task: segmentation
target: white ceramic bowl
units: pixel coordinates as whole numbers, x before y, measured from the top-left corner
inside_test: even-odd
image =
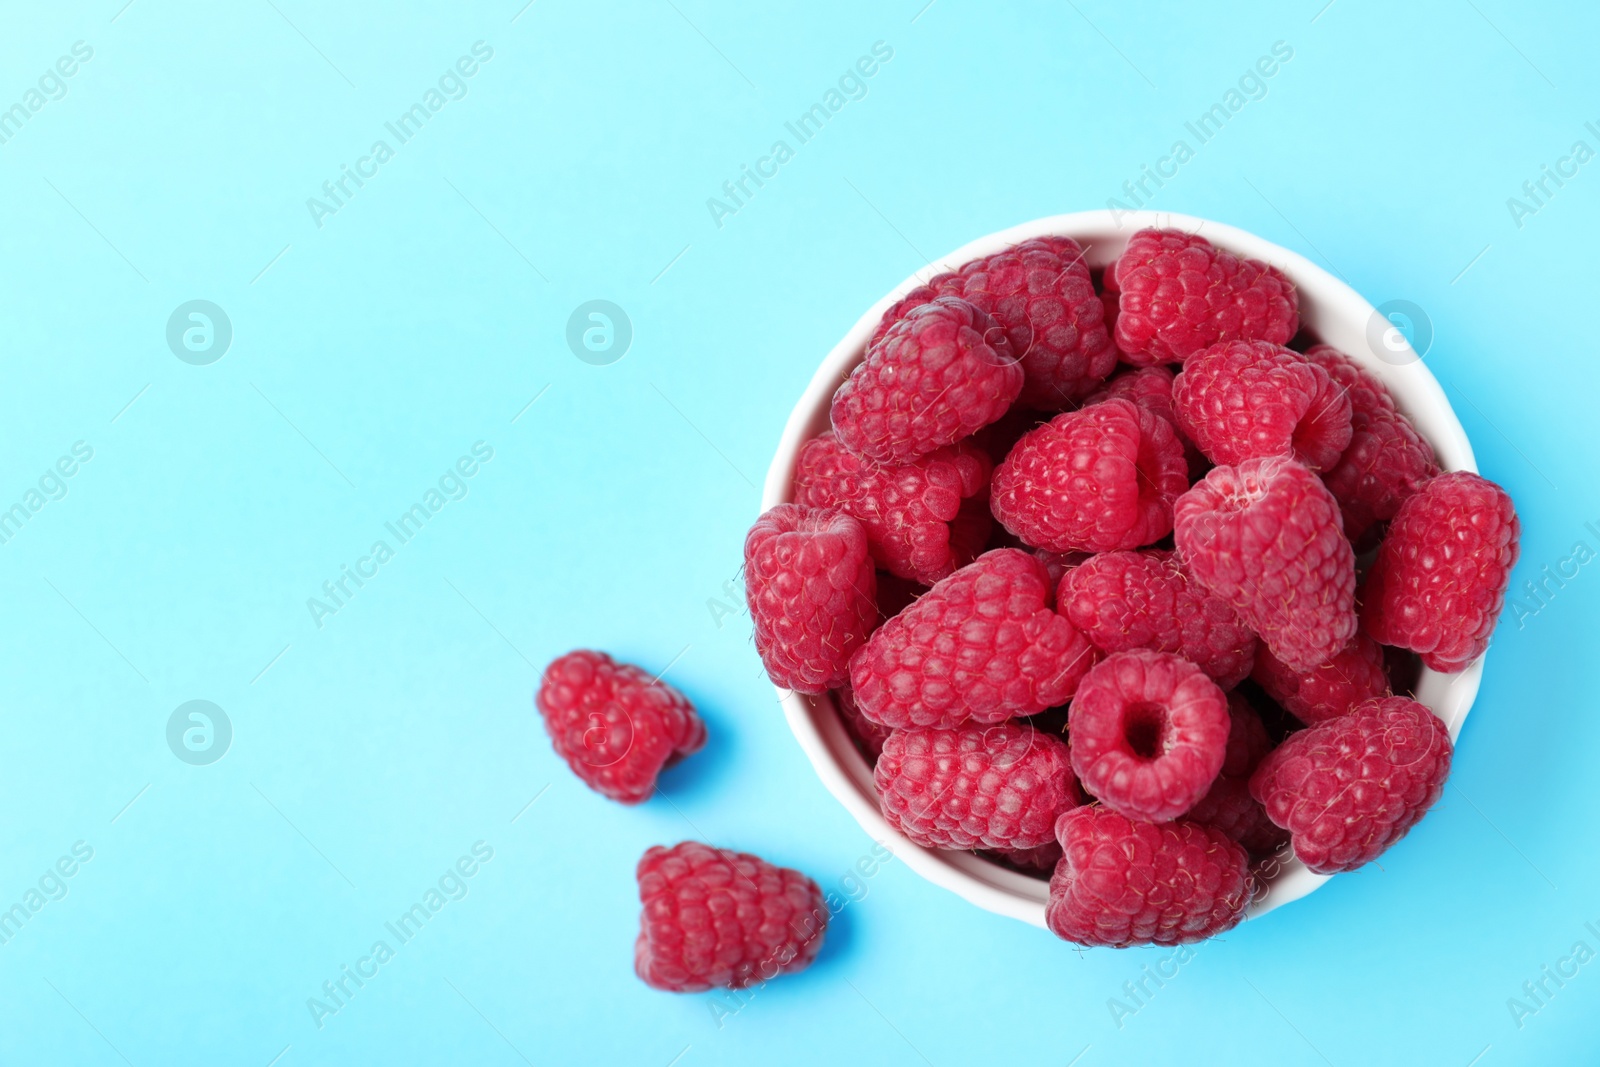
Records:
[[[1034,237],[1068,235],[1085,247],[1087,264],[1104,268],[1120,254],[1135,231],[1156,226],[1200,233],[1222,248],[1275,265],[1298,286],[1301,325],[1356,359],[1389,387],[1401,407],[1432,446],[1443,469],[1477,471],[1470,443],[1437,381],[1398,332],[1357,292],[1304,257],[1236,228],[1189,216],[1154,212],[1091,211],[1039,219],[973,241],[910,276],[870,307],[822,362],[789,419],[765,480],[762,509],[792,500],[796,456],[803,442],[829,429],[829,407],[834,390],[863,356],[867,340],[887,307],[936,274]],[[779,690],[789,725],[824,784],[870,835],[925,878],[990,911],[1044,927],[1048,882],[1010,870],[972,853],[923,848],[900,836],[881,816],[871,770],[843,728],[829,697],[808,697]],[[1480,686],[1482,658],[1459,674],[1447,675],[1423,669],[1415,695],[1447,724],[1454,740]],[[1248,909],[1251,919],[1314,891],[1329,877],[1313,874],[1292,855],[1258,870],[1267,888]]]

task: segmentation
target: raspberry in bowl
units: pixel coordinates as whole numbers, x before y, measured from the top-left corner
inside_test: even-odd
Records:
[[[824,784],[868,832],[925,878],[980,906],[1087,944],[1179,943],[1210,935],[1307,895],[1332,875],[1373,859],[1420,820],[1441,791],[1452,747],[1480,685],[1483,652],[1516,557],[1519,527],[1508,496],[1478,476],[1470,443],[1436,380],[1401,338],[1372,348],[1376,310],[1351,288],[1299,255],[1222,223],[1167,213],[1094,211],[1042,219],[979,239],[917,272],[872,306],[825,358],[788,421],[766,479],[762,505],[830,509],[806,522],[834,530],[836,511],[859,521],[878,580],[876,590],[817,541],[793,547],[794,566],[750,595],[788,598],[794,647],[808,652],[822,633],[834,684],[778,690],[788,723]],[[1349,794],[1338,753],[1361,744],[1382,780]],[[1442,526],[1462,538],[1469,561],[1439,567],[1426,539]],[[835,627],[814,612],[827,593],[860,609]],[[1149,868],[1101,870],[1110,849],[1127,846]],[[875,598],[879,620],[863,641],[859,614]],[[1466,606],[1445,591],[1460,580],[1476,583]],[[1124,893],[1113,908],[1095,894]]]

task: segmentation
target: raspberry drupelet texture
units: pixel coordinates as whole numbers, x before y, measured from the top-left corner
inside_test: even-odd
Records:
[[[1175,541],[1185,571],[1203,587],[1228,602],[1281,662],[1297,671],[1309,671],[1333,658],[1356,633],[1354,552],[1343,534],[1337,503],[1319,479],[1299,462],[1279,456],[1247,460],[1236,467],[1220,465],[1178,499],[1175,510]]]
[[[1314,471],[1334,466],[1351,440],[1351,401],[1345,390],[1317,364],[1288,349],[1263,341],[1234,341],[1215,344],[1187,359],[1172,388],[1179,427],[1213,462],[1233,465],[1258,456],[1292,455]]]
[[[1353,707],[1371,698],[1388,695],[1390,687],[1382,648],[1364,632],[1358,630],[1348,645],[1325,664],[1306,672],[1292,671],[1263,648],[1257,655],[1252,677],[1270,696],[1303,723],[1312,725],[1344,714]]]
[[[745,586],[756,648],[774,684],[800,693],[819,694],[848,680],[850,658],[877,626],[876,573],[868,552],[867,535],[858,521],[841,511],[781,503],[763,514],[750,529],[745,542]]]
[[[1406,697],[1384,697],[1366,701],[1346,714],[1293,734],[1263,760],[1251,779],[1250,789],[1275,824],[1291,832],[1294,852],[1314,873],[1330,874],[1354,870],[1371,861],[1405,835],[1441,795],[1452,759],[1452,744],[1444,724],[1426,707]]]
[[[1105,807],[1092,805],[1070,810],[1059,818],[1056,832],[1064,853],[1051,879],[1046,916],[1048,926],[1060,938],[1086,946],[1126,947],[1149,944],[1174,945],[1199,941],[1230,929],[1241,920],[1254,888],[1246,851],[1219,830],[1184,820],[1156,825],[1128,818]]]
[[[577,650],[557,658],[546,668],[535,700],[556,752],[585,784],[603,795],[626,804],[638,804],[652,796],[660,770],[701,749],[707,738],[705,725],[685,696],[634,665],[618,663],[601,651]]]
[[[1137,368],[1126,368],[1109,379],[1097,390],[1084,399],[1084,407],[1108,399],[1126,399],[1167,420],[1174,428],[1183,447],[1191,480],[1200,477],[1211,463],[1181,429],[1173,399],[1174,372],[1164,364]]]
[[[1239,693],[1229,693],[1228,704],[1231,725],[1223,765],[1211,788],[1183,818],[1220,830],[1255,855],[1270,854],[1288,840],[1288,834],[1272,823],[1261,804],[1250,795],[1248,779],[1273,746],[1259,713]]]
[[[839,716],[847,732],[870,766],[874,765],[882,751],[883,745],[891,733],[889,729],[874,722],[861,713],[855,702],[851,689],[846,685],[832,692],[832,697]]]
[[[756,856],[685,841],[672,847],[655,846],[646,851],[636,870],[642,907],[641,928],[635,947],[635,971],[641,979],[654,988],[671,992],[698,992],[713,988],[742,988],[809,967],[821,946],[830,914],[817,883],[798,871],[770,864]]]
[[[809,506],[837,508],[858,519],[866,530],[869,548],[877,565],[897,576],[930,585],[977,557],[987,539],[992,525],[988,504],[991,464],[988,456],[971,442],[961,442],[898,466],[879,466],[852,454],[829,432],[807,441],[800,450],[794,484],[795,502]]]
[[[1231,723],[1227,699],[1222,690],[1191,662],[1167,653],[1136,651],[1113,654],[1091,669],[1081,682],[1069,710],[1072,767],[1084,789],[1108,807],[1130,817],[1153,822],[1166,822],[1184,814],[1207,792],[1224,763]]]
[[[1217,248],[1204,238],[1174,230],[1151,229],[1137,232],[1107,275],[1107,287],[1119,292],[1114,338],[1124,360],[1136,366],[1183,361],[1194,353],[1220,341],[1261,340],[1280,345],[1287,343],[1298,330],[1298,298],[1294,286],[1273,266]]]
[[[887,330],[881,339],[869,345],[864,359],[837,390],[832,401],[831,421],[840,442],[857,455],[881,465],[900,465],[959,441],[1003,416],[1022,388],[1023,373],[1003,330],[986,312],[957,297],[939,297],[910,311]]]
[[[1113,399],[1061,415],[1023,436],[996,469],[991,484],[991,509],[997,521],[1028,545],[1058,552],[1128,549],[1154,542],[1171,531],[1173,502],[1187,487],[1187,464],[1171,424],[1128,400]]]
[[[874,778],[885,820],[913,842],[928,847],[955,849],[1033,849],[1053,842],[1056,817],[1083,801],[1072,778],[1067,744],[1053,736],[1014,722],[987,726],[898,730],[891,732],[876,765]]]
[[[1401,505],[1385,536],[1364,587],[1363,624],[1375,641],[1417,652],[1429,669],[1448,673],[1462,670],[1485,651],[1503,604],[1512,569],[1519,555],[1520,524],[1510,497],[1498,485],[1470,472],[1451,472],[1431,480]]]
[[[1373,524],[1391,519],[1403,501],[1416,492],[1428,479],[1439,473],[1433,450],[1404,415],[1398,411],[1389,391],[1351,358],[1330,345],[1316,345],[1306,351],[1304,358],[1322,367],[1334,381],[1347,391],[1352,407],[1352,439],[1337,462],[1323,473],[1323,479],[1341,506],[1347,536],[1358,544]]]
[[[1103,552],[1066,571],[1058,587],[1057,611],[1067,617],[1096,647],[1108,653],[1141,649],[1178,654],[1201,668],[1224,689],[1231,689],[1249,675],[1257,653],[1257,639],[1226,600],[1211,594],[1190,579],[1173,552],[1159,550]]]
[[[874,340],[914,308],[940,296],[961,296],[994,317],[1002,326],[1026,376],[1018,403],[1043,410],[1059,411],[1089,391],[1113,370],[1117,358],[1081,247],[1069,237],[1046,237],[1028,240],[1001,252],[971,261],[956,271],[940,274],[907,295],[886,313],[874,336]]]
[[[1052,590],[1044,564],[1024,550],[997,548],[937,584],[908,608],[882,625],[851,660],[851,682],[857,705],[869,719],[892,728],[957,726],[967,722],[990,723],[1033,714],[1066,703],[1097,656],[1087,639],[1050,607]]]

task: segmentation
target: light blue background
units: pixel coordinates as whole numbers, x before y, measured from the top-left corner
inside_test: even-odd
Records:
[[[717,619],[781,424],[819,359],[868,304],[923,262],[985,233],[1042,215],[1103,206],[1281,39],[1294,56],[1152,202],[1250,229],[1338,271],[1374,303],[1403,297],[1427,309],[1436,336],[1428,356],[1472,437],[1483,471],[1512,491],[1526,526],[1518,587],[1598,535],[1593,314],[1600,162],[1591,162],[1519,229],[1505,203],[1600,120],[1592,47],[1600,20],[1586,5],[1470,0],[1226,4],[1226,12],[1112,3],[719,3],[703,0],[322,4],[299,0],[118,0],[27,6],[12,0],[0,24],[0,108],[12,104],[79,39],[94,55],[0,150],[0,506],[10,506],[80,439],[95,455],[1,550],[0,907],[10,906],[80,839],[95,855],[0,951],[0,1060],[29,1064],[667,1063],[1098,1064],[1258,1059],[1285,1064],[1597,1062],[1600,962],[1590,962],[1519,1028],[1506,1002],[1600,923],[1595,635],[1600,565],[1584,566],[1533,615],[1501,627],[1444,802],[1384,861],[1206,946],[1118,1028],[1106,1002],[1169,951],[1078,951],[1037,930],[983,913],[890,863],[840,916],[821,961],[727,1014],[726,1000],[651,992],[631,975],[636,859],[648,845],[697,836],[802,868],[834,889],[871,843],[821,787],[785,727],[739,614]],[[714,740],[641,809],[623,809],[585,790],[552,755],[529,699],[544,662],[583,644],[662,670],[702,707]],[[467,887],[319,1030],[305,1005],[478,840],[495,850]],[[494,58],[321,229],[305,204],[480,39]],[[720,229],[705,203],[880,40],[894,59]],[[305,605],[479,440],[494,458],[320,630]],[[231,350],[209,367],[180,362],[163,339],[168,314],[191,298],[221,304],[235,329]],[[563,342],[568,314],[594,297],[625,307],[636,337],[620,363],[589,366]],[[235,735],[221,762],[193,768],[166,747],[167,716],[191,698],[222,705]]]

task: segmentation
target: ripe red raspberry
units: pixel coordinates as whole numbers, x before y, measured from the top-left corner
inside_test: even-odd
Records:
[[[1369,572],[1364,589],[1363,620],[1368,633],[1378,642],[1418,652],[1425,666],[1440,672],[1459,672],[1485,651],[1501,609],[1513,567],[1519,555],[1520,524],[1510,497],[1498,485],[1470,472],[1452,472],[1435,478],[1400,505]]]
[[[1161,364],[1139,368],[1127,368],[1107,380],[1100,388],[1085,399],[1083,405],[1088,406],[1107,399],[1127,399],[1166,419],[1173,427],[1183,448],[1191,481],[1203,475],[1211,464],[1181,429],[1173,399],[1174,372],[1168,367]]]
[[[991,485],[991,510],[1000,523],[1030,546],[1061,552],[1079,550],[1100,551],[1138,547],[1158,540],[1171,530],[1173,501],[1187,488],[1186,463],[1172,426],[1163,419],[1128,401],[1115,399],[1061,415],[1024,436],[995,470]]]
[[[801,693],[820,694],[848,679],[850,656],[862,645],[878,623],[875,571],[868,553],[867,535],[858,521],[839,511],[781,503],[763,514],[750,529],[745,542],[745,586],[757,650],[774,684]]]
[[[795,502],[809,506],[836,508],[855,517],[866,529],[869,548],[877,564],[894,575],[930,585],[977,557],[993,525],[988,510],[988,488],[991,466],[988,456],[969,441],[941,449],[901,466],[878,466],[850,453],[830,431],[805,443],[799,452],[794,486]]]
[[[1167,652],[1133,651],[1110,655],[1085,675],[1069,709],[1072,766],[1084,789],[1112,809],[1130,817],[1163,823],[1184,814],[1207,792],[1223,765],[1231,724],[1227,700],[1221,689],[1193,664]]]
[[[1451,765],[1452,745],[1444,724],[1426,707],[1404,696],[1371,699],[1345,714],[1291,735],[1261,763],[1251,779],[1250,789],[1275,824],[1291,832],[1295,854],[1315,873],[1330,874],[1353,870],[1375,858],[1407,833],[1441,795]]]
[[[1253,854],[1270,854],[1288,840],[1288,835],[1269,820],[1262,805],[1249,794],[1249,780],[1252,773],[1273,746],[1261,717],[1239,693],[1228,693],[1228,707],[1231,724],[1222,768],[1212,786],[1186,815],[1184,819],[1220,830]]]
[[[1175,945],[1199,941],[1230,929],[1241,920],[1255,887],[1245,850],[1216,829],[1185,821],[1155,825],[1131,819],[1104,807],[1089,805],[1068,811],[1059,818],[1056,830],[1064,854],[1051,879],[1046,923],[1058,937],[1086,946],[1128,947],[1149,944]]]
[[[998,548],[937,584],[898,616],[883,624],[851,661],[851,683],[858,706],[867,717],[890,728],[958,726],[966,722],[989,723],[1032,714],[1066,703],[1097,656],[1086,638],[1050,608],[1051,589],[1044,564],[1023,550]]]
[[[1257,260],[1241,258],[1199,236],[1175,230],[1150,229],[1137,233],[1107,275],[1107,286],[1119,292],[1114,338],[1126,361],[1137,366],[1163,362],[1181,362],[1194,353],[1219,341],[1260,340],[1282,345],[1298,330],[1298,296],[1293,284],[1275,268]]]
[[[1139,649],[1174,653],[1196,664],[1224,689],[1231,689],[1250,674],[1258,642],[1228,603],[1191,581],[1172,551],[1104,552],[1066,572],[1058,587],[1057,607],[1098,649],[1110,653]]]
[[[705,726],[688,700],[670,686],[635,666],[615,662],[606,653],[578,649],[556,659],[546,668],[535,700],[556,752],[585,784],[603,795],[625,804],[638,804],[652,796],[660,770],[701,749],[707,738]]]
[[[994,317],[1001,324],[1026,376],[1018,403],[1043,410],[1058,411],[1086,393],[1113,370],[1117,358],[1081,247],[1069,237],[1046,237],[1028,240],[1002,252],[968,262],[957,271],[940,274],[907,295],[884,315],[873,340],[910,311],[940,295],[963,297]]]
[[[864,458],[882,465],[900,465],[960,440],[1003,416],[1022,388],[1023,373],[1003,330],[988,314],[958,297],[941,297],[912,310],[866,350],[866,356],[834,394],[831,411],[832,426],[843,446]]]
[[[809,967],[821,946],[830,914],[818,884],[800,872],[768,863],[754,855],[716,848],[697,842],[684,842],[671,847],[653,846],[645,852],[636,869],[642,907],[641,928],[635,947],[635,971],[642,980],[654,988],[671,992],[699,992],[715,987],[740,989]]]
[[[1189,358],[1174,383],[1173,400],[1181,429],[1216,463],[1233,465],[1257,456],[1291,455],[1316,471],[1334,466],[1351,439],[1351,400],[1322,367],[1285,348],[1265,342],[1232,341],[1216,344]]]
[[[1350,396],[1352,407],[1352,439],[1337,463],[1325,471],[1322,478],[1340,504],[1347,536],[1358,543],[1373,524],[1393,518],[1402,502],[1439,472],[1432,448],[1398,409],[1386,388],[1349,357],[1330,345],[1316,345],[1305,353],[1306,358],[1322,367]]]
[[[1273,699],[1308,726],[1342,715],[1365,700],[1389,694],[1390,687],[1382,648],[1364,632],[1358,630],[1348,645],[1328,662],[1307,672],[1292,671],[1263,648],[1258,654],[1251,676]]]
[[[1072,779],[1066,742],[1022,724],[1006,723],[987,726],[892,731],[876,765],[874,776],[884,818],[911,841],[927,847],[954,849],[1031,849],[1053,842],[1055,821],[1061,813],[1083,802]]]
[[[1357,626],[1354,605],[1355,570],[1353,549],[1343,535],[1336,501],[1316,476],[1298,462],[1280,457],[1266,457],[1215,468],[1176,502],[1174,538],[1186,572],[1202,586],[1228,602],[1280,661],[1295,670],[1308,671],[1332,659],[1354,635]]]
[[[880,755],[884,744],[891,732],[888,728],[875,723],[860,712],[849,685],[845,685],[832,693],[834,704],[847,733],[870,766],[874,764]]]

